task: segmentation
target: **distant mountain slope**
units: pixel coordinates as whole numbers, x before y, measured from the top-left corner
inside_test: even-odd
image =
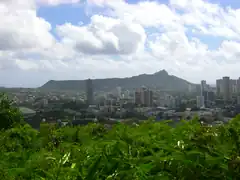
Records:
[[[184,91],[188,89],[188,85],[192,83],[175,76],[170,75],[164,70],[162,70],[158,72],[153,74],[142,74],[140,75],[127,78],[120,78],[98,79],[93,79],[94,90],[96,91],[103,90],[111,90],[119,86],[123,88],[131,89],[134,88],[138,88],[144,85],[144,86],[149,87],[157,87],[164,90],[180,91]],[[39,88],[48,90],[52,89],[65,90],[85,90],[85,80],[71,80],[57,81],[51,80]]]

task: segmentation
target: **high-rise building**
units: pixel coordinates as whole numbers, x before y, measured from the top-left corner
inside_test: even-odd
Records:
[[[204,102],[204,106],[208,107],[213,103],[215,99],[215,95],[214,92],[209,90],[210,91],[205,91],[203,92]]]
[[[197,107],[199,108],[204,107],[204,97],[202,96],[197,96],[197,100],[196,98],[197,102]]]
[[[216,81],[216,92],[217,96],[220,96],[223,90],[222,86],[223,84],[223,79],[219,79],[217,80]]]
[[[223,76],[223,97],[224,101],[229,101],[231,97],[230,90],[230,78],[225,76],[224,78]]]
[[[240,78],[238,79],[237,80],[237,94],[240,94]]]
[[[240,105],[240,96],[237,96],[237,104]]]
[[[233,79],[230,79],[230,94],[236,94],[237,92],[237,80]]]
[[[208,91],[207,96],[208,100],[207,98],[208,102],[214,102],[215,100],[215,93],[212,91]]]
[[[135,104],[139,104],[137,105],[141,104],[141,89],[137,89],[134,94],[134,95]]]
[[[201,96],[203,96],[204,90],[205,92],[207,88],[207,84],[205,80],[202,80],[201,83]]]
[[[203,97],[203,105],[201,106],[205,107],[205,101],[207,101],[206,97],[207,98],[208,97],[204,94],[206,94],[208,90],[207,84],[205,80],[202,80],[201,83],[201,91],[200,96]]]
[[[151,90],[147,89],[146,88],[143,92],[144,96],[144,99],[143,104],[148,107],[151,107],[153,104],[153,92]]]
[[[150,90],[144,87],[140,88],[142,89],[137,89],[135,92],[135,104],[137,104],[146,106],[151,107],[153,104],[153,92]]]
[[[122,97],[122,88],[121,87],[117,87],[116,89],[117,93],[116,91],[117,95],[117,97],[120,98]]]
[[[118,86],[112,91],[111,95],[113,95],[118,98],[122,98],[122,94],[123,96],[122,92],[122,88],[119,86]]]
[[[164,98],[164,106],[166,106],[170,108],[175,108],[177,103],[176,104],[176,99],[172,96],[168,94],[166,94]]]
[[[93,83],[91,79],[87,79],[89,80],[86,80],[86,89],[87,103],[88,105],[92,105],[94,103],[93,90]]]
[[[128,99],[130,98],[130,91],[129,90],[125,90],[123,93],[123,98]]]

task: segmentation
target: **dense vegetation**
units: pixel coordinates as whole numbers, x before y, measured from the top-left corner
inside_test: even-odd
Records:
[[[204,127],[199,124],[197,119],[188,122],[184,121],[174,128],[168,125],[168,122],[158,122],[146,121],[138,125],[130,125],[118,124],[107,130],[103,125],[95,124],[90,124],[86,126],[72,127],[65,127],[59,128],[54,125],[42,124],[39,131],[32,129],[29,125],[20,123],[10,123],[14,120],[19,121],[21,118],[16,109],[6,106],[7,100],[4,107],[0,102],[0,110],[1,123],[9,125],[3,126],[0,135],[0,180],[26,180],[30,179],[43,180],[80,180],[115,179],[138,180],[147,179],[151,180],[180,179],[240,179],[240,161],[239,157],[240,151],[240,117],[236,117],[229,124],[215,127]]]

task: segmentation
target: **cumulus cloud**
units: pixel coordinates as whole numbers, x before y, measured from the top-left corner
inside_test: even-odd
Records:
[[[0,50],[4,51],[9,50],[27,49],[38,48],[49,48],[54,43],[54,39],[49,31],[51,30],[51,24],[43,19],[37,16],[36,11],[35,5],[33,0],[19,0],[15,1],[0,1],[0,20],[1,18],[0,25]]]
[[[193,82],[199,82],[202,78],[214,82],[216,78],[227,75],[237,78],[239,70],[240,45],[239,41],[240,33],[240,9],[225,8],[218,4],[214,4],[203,0],[170,0],[166,5],[156,1],[142,1],[134,4],[130,4],[122,0],[89,0],[85,5],[88,17],[88,23],[78,24],[72,24],[70,18],[68,23],[60,24],[55,27],[43,17],[39,17],[37,12],[40,4],[53,6],[61,4],[74,4],[82,1],[76,0],[40,0],[36,1],[32,0],[8,0],[0,1],[0,80],[4,85],[10,82],[6,78],[7,76],[13,84],[26,81],[33,85],[40,84],[49,79],[76,79],[89,78],[123,77],[135,75],[142,73],[153,73],[164,68],[170,73],[181,77]],[[55,37],[51,31],[57,32]]]
[[[129,54],[137,52],[139,49],[143,49],[146,37],[145,30],[141,25],[132,23],[125,22],[117,19],[96,15],[92,16],[90,24],[81,26],[75,26],[68,23],[57,27],[57,31],[59,36],[61,37],[63,42],[66,42],[69,46],[73,46],[77,51],[88,54],[94,54],[92,55],[99,54]]]

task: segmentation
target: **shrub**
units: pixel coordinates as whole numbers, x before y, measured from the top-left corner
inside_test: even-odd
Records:
[[[18,109],[13,107],[12,104],[12,103],[5,94],[0,94],[0,130],[3,129],[7,129],[12,127],[17,124],[22,123],[23,119],[22,115],[21,114]]]
[[[32,179],[36,178],[55,179],[201,179],[205,178],[210,179],[235,179],[240,178],[239,171],[239,151],[240,118],[237,117],[228,124],[214,127],[209,127],[201,126],[196,119],[189,121],[183,121],[174,128],[170,126],[168,121],[164,122],[157,122],[147,121],[136,126],[131,126],[119,123],[110,130],[106,130],[102,125],[94,124],[90,124],[86,126],[58,128],[47,124],[42,125],[38,133],[26,125],[4,131],[0,133],[1,157],[0,170],[2,175],[1,179]]]

